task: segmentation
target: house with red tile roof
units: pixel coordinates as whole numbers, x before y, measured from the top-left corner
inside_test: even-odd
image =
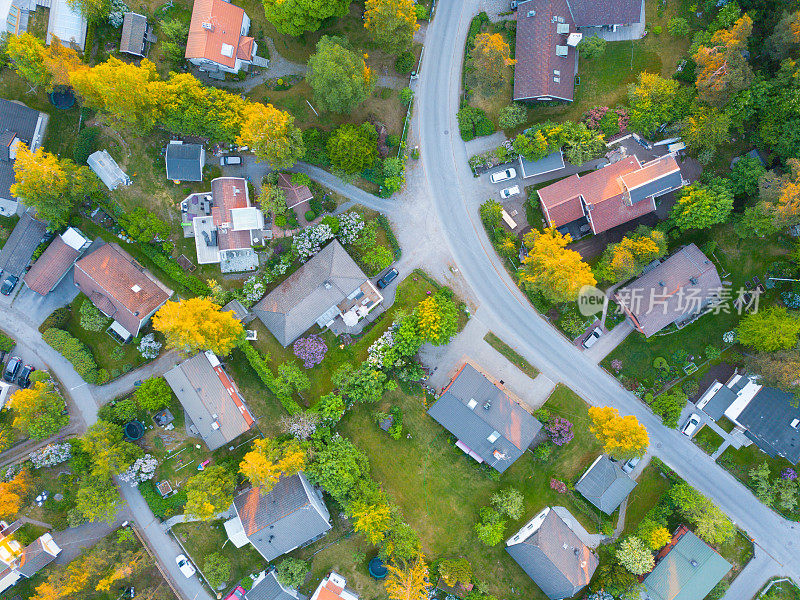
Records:
[[[346,587],[347,581],[343,576],[333,571],[322,580],[311,597],[311,600],[359,600],[358,594],[350,588]]]
[[[70,227],[63,233],[55,238],[45,250],[31,268],[25,275],[23,280],[25,285],[35,292],[43,296],[51,292],[63,278],[77,259],[90,245],[92,241],[87,238],[77,229]]]
[[[671,154],[653,160],[642,165],[636,156],[628,157],[583,175],[575,174],[538,190],[539,198],[548,226],[557,228],[563,233],[570,233],[574,239],[588,233],[598,234],[656,210],[655,198],[685,186],[676,158]]]
[[[284,192],[287,206],[290,210],[313,199],[313,194],[307,185],[297,184],[292,181],[292,174],[288,173],[280,173],[278,176],[278,187]]]
[[[199,264],[220,264],[222,272],[240,272],[257,270],[259,264],[258,257],[253,249],[253,245],[262,243],[265,235],[263,214],[260,209],[251,204],[246,179],[231,177],[220,177],[213,180],[211,194],[194,194],[183,202],[191,202],[195,196],[200,196],[204,214],[192,218],[192,229]]]
[[[174,293],[115,243],[109,243],[104,245],[77,261],[74,268],[74,283],[104,315],[114,320],[108,331],[126,341],[138,335],[142,328],[156,312]]]
[[[518,4],[516,37],[514,95],[514,100],[548,101],[553,100],[573,101],[575,80],[578,71],[578,45],[584,36],[597,34],[601,29],[616,31],[618,27],[642,22],[644,18],[644,0],[525,0]]]
[[[195,0],[186,47],[185,57],[203,71],[237,73],[256,61],[257,44],[253,37],[248,36],[251,21],[243,9],[223,0]]]

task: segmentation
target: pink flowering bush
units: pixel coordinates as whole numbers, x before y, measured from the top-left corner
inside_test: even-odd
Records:
[[[610,109],[606,106],[597,106],[587,111],[582,118],[582,120],[588,128],[594,130],[598,129],[601,120]]]
[[[565,483],[555,478],[551,478],[550,483],[550,487],[558,493],[563,494],[567,492],[567,487]]]
[[[324,358],[328,348],[324,340],[319,335],[313,334],[295,341],[292,347],[294,354],[303,361],[304,368],[309,369],[321,363]]]
[[[574,433],[572,427],[572,423],[561,417],[551,417],[545,426],[545,429],[552,443],[558,446],[563,446],[570,442],[574,437]]]
[[[619,359],[613,359],[611,362],[611,366],[614,371],[619,372],[622,368],[623,364],[621,360]]]
[[[587,111],[582,118],[582,120],[590,130],[601,130],[609,137],[625,130],[630,122],[630,118],[626,109],[622,108],[617,108],[613,110],[606,106],[598,106]]]

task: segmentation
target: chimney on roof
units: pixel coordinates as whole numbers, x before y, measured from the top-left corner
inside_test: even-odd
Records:
[[[202,28],[208,31],[212,32],[214,31],[214,27],[213,23],[209,20],[210,21],[204,21],[202,24]]]
[[[568,54],[568,46],[558,45],[557,45],[555,51],[556,55],[562,57],[566,57]]]

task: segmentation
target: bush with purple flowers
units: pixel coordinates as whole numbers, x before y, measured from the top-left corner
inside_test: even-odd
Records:
[[[558,446],[562,446],[567,444],[574,438],[574,434],[571,422],[561,417],[551,417],[545,426],[545,429],[552,443]]]
[[[328,348],[325,342],[319,335],[312,334],[306,337],[298,339],[292,346],[294,354],[303,361],[303,366],[307,369],[311,368],[321,363],[324,358]]]
[[[617,372],[621,371],[623,364],[621,360],[619,359],[613,359],[611,362],[611,366],[613,370]]]
[[[567,487],[565,483],[555,478],[551,478],[550,483],[550,487],[558,493],[563,494],[567,492]]]
[[[787,467],[781,473],[781,478],[785,480],[793,481],[797,479],[797,472],[793,468]]]

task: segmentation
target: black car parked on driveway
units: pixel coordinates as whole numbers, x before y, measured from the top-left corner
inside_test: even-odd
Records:
[[[20,357],[14,355],[9,361],[3,373],[3,379],[7,382],[13,384],[22,365],[22,361]]]

